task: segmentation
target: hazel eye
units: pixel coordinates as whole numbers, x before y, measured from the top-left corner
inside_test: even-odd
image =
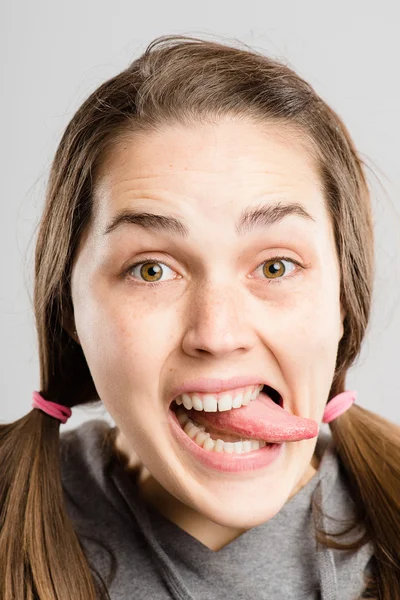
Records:
[[[155,282],[159,282],[163,276],[165,272],[169,271],[173,273],[172,269],[163,263],[158,262],[154,261],[146,261],[130,266],[129,273],[134,273],[134,278],[140,279],[141,277],[144,282],[150,283]],[[169,278],[173,279],[174,277]]]
[[[277,257],[276,257],[262,263],[259,268],[262,267],[262,271],[264,276],[268,279],[280,279],[295,269],[295,262],[291,260]]]

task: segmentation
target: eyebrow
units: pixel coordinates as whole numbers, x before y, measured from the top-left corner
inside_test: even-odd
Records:
[[[250,207],[242,211],[241,215],[236,225],[236,233],[239,235],[247,234],[257,229],[263,228],[267,228],[281,221],[286,217],[290,215],[296,215],[305,219],[315,221],[315,220],[305,208],[304,206],[298,203],[285,203],[279,202],[274,204],[262,205],[255,207]],[[125,209],[117,213],[105,230],[104,235],[111,233],[124,224],[137,225],[147,230],[162,231],[185,238],[189,235],[190,231],[186,223],[170,215],[164,215],[132,209]]]

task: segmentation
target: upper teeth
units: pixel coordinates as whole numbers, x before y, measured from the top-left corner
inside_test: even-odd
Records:
[[[193,409],[198,411],[213,412],[230,410],[233,408],[238,408],[242,406],[248,405],[251,400],[255,400],[264,386],[261,384],[246,387],[234,390],[223,392],[219,394],[185,393],[179,396],[175,400],[176,404],[181,405],[182,403],[187,410]]]

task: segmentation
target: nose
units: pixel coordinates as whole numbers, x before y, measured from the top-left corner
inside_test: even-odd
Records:
[[[196,358],[207,354],[216,358],[222,358],[236,352],[246,352],[254,345],[254,333],[247,318],[250,315],[246,311],[244,293],[238,286],[231,286],[212,284],[206,284],[192,294],[187,307],[187,324],[182,343],[182,347],[185,353]]]

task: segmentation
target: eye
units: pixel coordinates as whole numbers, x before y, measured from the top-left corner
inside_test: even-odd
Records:
[[[126,275],[141,282],[149,285],[180,278],[173,269],[164,263],[148,259],[131,265],[126,271]],[[290,273],[295,270],[296,265],[302,267],[300,263],[292,259],[285,257],[274,257],[260,264],[257,270],[261,268],[264,278],[270,280],[281,280]],[[168,271],[174,275],[163,279],[164,274],[168,275]]]
[[[132,278],[138,279],[142,278],[143,281],[147,283],[155,283],[159,282],[162,278],[165,272],[169,271],[173,272],[173,270],[165,264],[160,262],[152,261],[143,261],[138,263],[131,265],[127,271],[128,274],[133,273],[134,277]],[[171,277],[167,279],[174,279],[174,277]]]
[[[261,267],[263,275],[269,280],[278,279],[282,279],[286,275],[294,270],[296,265],[301,266],[298,262],[288,258],[284,257],[275,257],[264,262],[257,268],[260,269]]]

